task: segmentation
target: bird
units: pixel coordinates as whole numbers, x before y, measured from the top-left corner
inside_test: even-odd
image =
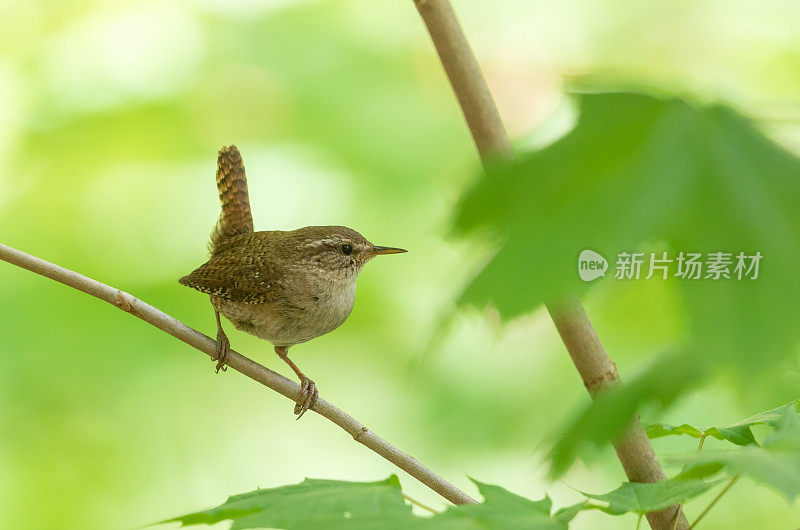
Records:
[[[299,379],[301,388],[294,409],[298,420],[316,403],[319,393],[315,382],[302,372],[289,357],[289,348],[333,331],[345,322],[354,307],[357,278],[364,265],[376,256],[408,252],[402,248],[374,245],[358,232],[345,226],[310,226],[288,231],[276,230],[254,231],[245,170],[241,154],[234,144],[218,150],[216,183],[221,206],[221,213],[211,233],[208,261],[189,274],[180,278],[179,283],[210,296],[216,319],[216,372],[223,370],[231,345],[222,325],[221,314],[236,328],[272,343],[275,353],[292,369]]]

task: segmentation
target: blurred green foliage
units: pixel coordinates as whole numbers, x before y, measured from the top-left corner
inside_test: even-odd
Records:
[[[549,453],[550,473],[553,478],[562,476],[579,456],[591,457],[600,448],[605,448],[613,440],[623,432],[639,409],[647,407],[652,415],[654,411],[661,412],[676,401],[681,394],[686,392],[698,383],[699,375],[694,365],[686,365],[684,357],[666,354],[661,357],[643,373],[622,385],[618,385],[599,394],[594,400],[568,421],[567,425],[561,427],[561,434],[554,443]]]
[[[131,292],[208,334],[215,326],[206,298],[175,283],[204,259],[206,240],[219,211],[213,177],[216,149],[234,142],[244,153],[257,229],[288,229],[311,224],[347,224],[377,242],[411,249],[400,259],[370,264],[361,275],[355,311],[341,329],[296,349],[295,360],[319,385],[323,395],[466,491],[476,492],[465,472],[540,500],[546,491],[560,507],[583,500],[563,482],[591,491],[609,491],[625,478],[608,446],[593,461],[573,466],[562,482],[549,483],[540,451],[589,400],[546,315],[538,311],[500,327],[468,310],[457,318],[435,357],[417,369],[420,345],[426,343],[434,323],[484,259],[486,244],[444,239],[453,205],[477,166],[476,152],[412,3],[353,0],[221,0],[0,2],[0,241]],[[212,364],[181,343],[104,304],[21,270],[0,264],[0,328],[4,367],[0,372],[0,528],[132,528],[219,503],[229,493],[298,482],[307,476],[361,481],[396,471],[313,415],[295,423],[289,403],[233,373],[214,377]],[[800,146],[796,103],[800,54],[796,30],[800,5],[702,1],[682,5],[664,0],[640,4],[583,0],[554,1],[454,2],[513,138],[523,147],[547,145],[572,127],[572,99],[563,95],[562,76],[596,71],[614,83],[628,79],[730,101],[741,112],[764,119],[764,132],[793,150]],[[687,320],[685,296],[674,282],[601,282],[586,294],[587,310],[626,382],[655,364],[652,356],[682,342],[696,324]],[[699,425],[729,422],[796,397],[800,374],[788,361],[735,386],[715,372],[661,414],[644,411],[644,420]],[[796,507],[742,480],[704,523],[709,528],[796,526]],[[234,347],[275,369],[284,370],[266,344],[227,327]],[[581,511],[570,524],[574,528],[619,528],[620,520]],[[445,503],[425,487],[403,478],[404,491],[439,510]],[[679,436],[653,440],[660,451],[685,451]],[[781,353],[758,346],[751,357],[759,365]]]
[[[795,365],[800,330],[795,321],[800,311],[800,277],[793,271],[800,258],[800,212],[795,205],[800,193],[800,160],[763,136],[748,120],[728,107],[691,104],[683,99],[628,93],[577,94],[579,117],[575,129],[549,147],[501,164],[467,191],[458,206],[455,227],[462,233],[485,232],[499,240],[497,251],[460,297],[463,304],[494,305],[504,318],[513,318],[542,304],[589,288],[576,272],[581,249],[595,249],[612,258],[656,242],[676,256],[681,252],[721,252],[764,256],[758,277],[709,277],[710,270],[703,270],[697,279],[678,278],[674,266],[664,280],[678,283],[688,324],[688,335],[678,344],[680,355],[671,354],[627,386],[601,398],[576,419],[552,452],[554,474],[561,475],[576,456],[576,449],[584,440],[599,444],[615,438],[645,402],[657,402],[661,411],[682,393],[691,391],[707,373],[732,373],[742,382]],[[637,281],[632,279],[609,276],[605,281]]]
[[[550,146],[498,168],[468,190],[459,205],[455,222],[458,231],[469,233],[484,230],[501,239],[498,251],[462,295],[462,303],[495,306],[505,318],[511,318],[575,291],[585,292],[589,285],[576,275],[578,253],[591,247],[612,258],[655,241],[677,252],[760,252],[764,257],[758,279],[719,281],[707,277],[705,269],[700,280],[673,279],[681,289],[689,327],[689,340],[693,363],[711,362],[715,369],[751,374],[772,367],[796,352],[800,334],[794,318],[800,311],[800,279],[793,270],[800,257],[800,212],[795,205],[800,193],[800,159],[767,140],[749,121],[728,107],[694,105],[677,98],[659,98],[629,93],[577,94],[578,124],[569,134]]]

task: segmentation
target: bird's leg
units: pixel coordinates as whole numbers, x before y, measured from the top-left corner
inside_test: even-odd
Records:
[[[224,365],[225,361],[230,350],[230,343],[222,327],[219,310],[218,311],[215,306],[215,314],[217,326],[216,349],[216,359],[217,361],[215,373],[219,373],[220,370],[225,371],[227,369]]]
[[[288,346],[275,346],[275,351],[281,359],[285,361],[292,369],[296,374],[300,380],[301,387],[301,391],[294,409],[294,412],[297,416],[298,421],[309,408],[313,407],[317,400],[318,396],[318,391],[314,382],[303,373],[288,357]]]

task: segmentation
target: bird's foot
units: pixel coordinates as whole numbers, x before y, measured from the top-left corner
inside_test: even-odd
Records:
[[[313,380],[303,377],[300,382],[301,384],[301,391],[294,409],[294,413],[297,417],[298,421],[309,408],[313,407],[317,400],[319,394],[316,386]]]
[[[225,371],[228,369],[224,365],[230,350],[230,343],[225,333],[220,329],[217,334],[216,349],[216,356],[215,360],[217,361],[215,373],[219,373],[220,370]]]

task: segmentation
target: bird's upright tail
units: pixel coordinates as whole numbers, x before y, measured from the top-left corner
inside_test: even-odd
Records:
[[[213,255],[224,240],[238,234],[254,232],[253,223],[251,214],[246,176],[241,154],[235,146],[223,147],[218,153],[218,159],[216,177],[216,183],[221,205],[221,214],[211,234],[210,250]]]

